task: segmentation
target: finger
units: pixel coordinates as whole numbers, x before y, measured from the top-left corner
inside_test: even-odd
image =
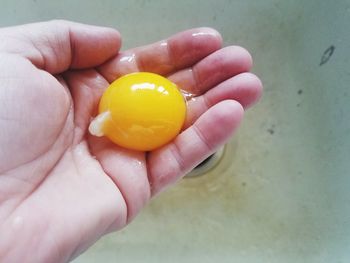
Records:
[[[100,163],[104,171],[113,181],[122,194],[127,206],[127,222],[129,222],[136,216],[149,200],[151,195],[150,186],[147,175],[147,169],[145,163],[145,153],[134,151],[122,148],[114,144],[106,138],[101,138],[90,136],[89,137],[90,150]]]
[[[158,193],[163,189],[176,181],[192,169],[207,157],[218,149],[222,145],[226,143],[238,126],[243,116],[243,108],[237,101],[227,100],[217,104],[199,118],[196,122],[177,137],[174,142],[167,145],[149,154],[148,162],[149,168],[149,178],[152,189],[152,195]]]
[[[188,110],[184,127],[188,127],[194,123],[199,117],[211,107],[220,102],[226,100],[236,100],[246,109],[251,106],[258,101],[261,96],[263,87],[261,82],[258,77],[251,73],[242,73],[225,81],[221,83],[215,87],[211,89],[201,96],[195,98],[187,102],[187,106]]]
[[[197,28],[178,33],[166,40],[145,46],[123,52],[113,59],[100,67],[99,70],[104,77],[110,82],[123,75],[133,72],[144,71],[157,73],[162,75],[166,75],[176,70],[191,66],[198,61],[221,47],[222,41],[220,34],[212,28]]]
[[[119,32],[110,28],[100,27],[87,25],[65,21],[50,21],[0,29],[0,36],[2,40],[0,44],[0,51],[19,54],[27,58],[36,66],[53,74],[60,73],[70,68],[84,68],[96,66],[104,62],[118,53],[121,43]]]
[[[191,68],[182,70],[170,76],[169,79],[178,85],[183,90],[196,95],[200,95],[221,82],[243,72],[249,71],[252,66],[252,58],[248,51],[241,47],[237,46],[229,46],[213,53],[199,62]]]

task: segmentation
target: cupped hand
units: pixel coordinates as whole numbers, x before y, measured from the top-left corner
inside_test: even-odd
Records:
[[[240,123],[244,109],[255,103],[260,96],[262,88],[260,80],[254,75],[248,72],[252,65],[251,55],[244,49],[237,46],[221,47],[222,40],[218,32],[209,28],[198,28],[179,33],[166,40],[142,47],[120,52],[121,39],[119,33],[114,29],[91,26],[64,21],[47,22],[0,29],[0,262],[66,262],[78,255],[106,233],[122,228],[144,207],[151,197],[175,182],[229,139]],[[113,144],[106,139],[89,136],[87,129],[92,117],[96,115],[99,98],[109,83],[122,75],[137,71],[146,71],[161,74],[178,84],[181,89],[195,95],[195,99],[188,100],[188,112],[184,130],[173,142],[149,153],[127,150]]]

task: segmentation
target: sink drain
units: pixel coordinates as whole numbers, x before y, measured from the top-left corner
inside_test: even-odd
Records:
[[[223,155],[224,151],[224,147],[221,147],[219,150],[207,158],[198,165],[190,172],[185,176],[188,177],[193,177],[205,174],[215,167],[220,161]]]

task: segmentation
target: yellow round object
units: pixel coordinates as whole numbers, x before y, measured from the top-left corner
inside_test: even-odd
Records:
[[[154,73],[141,72],[126,75],[116,80],[107,88],[100,101],[99,108],[100,115],[109,112],[108,116],[102,125],[102,130],[103,134],[116,144],[129,149],[144,151],[150,151],[164,145],[174,139],[178,134],[183,126],[186,114],[186,103],[183,96],[176,85],[167,79]]]

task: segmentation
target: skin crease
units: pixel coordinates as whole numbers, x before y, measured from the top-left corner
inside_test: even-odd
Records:
[[[259,99],[262,89],[261,81],[254,75],[248,72],[252,65],[252,58],[245,49],[235,46],[221,48],[222,40],[218,32],[209,28],[200,28],[188,30],[156,43],[142,47],[120,52],[121,40],[120,34],[114,29],[91,26],[65,21],[51,21],[47,22],[0,29],[0,141],[0,262],[67,262],[80,254],[105,234],[120,229],[130,222],[153,196],[178,180],[201,161],[230,139],[241,121],[244,109],[253,104]],[[197,94],[197,98],[188,104],[188,114],[183,132],[171,143],[149,153],[139,152],[123,149],[102,138],[90,136],[86,131],[92,117],[96,115],[99,98],[110,82],[122,75],[137,71],[147,71],[165,75],[186,91]]]

